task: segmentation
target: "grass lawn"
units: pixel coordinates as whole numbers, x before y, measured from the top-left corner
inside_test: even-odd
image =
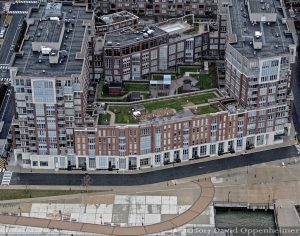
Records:
[[[181,97],[173,99],[163,100],[159,100],[151,102],[148,102],[140,103],[144,105],[145,109],[150,111],[162,108],[171,108],[177,110],[175,111],[179,111],[183,110],[183,107],[190,103],[195,104],[193,105],[203,104],[208,102],[208,99],[216,98],[216,97],[215,93],[211,92],[212,93],[206,93],[200,94]],[[116,117],[115,123],[120,123],[125,124],[127,123],[134,124],[138,123],[131,114],[131,112],[132,106],[109,106],[109,110],[115,113]]]
[[[115,113],[116,116],[115,123],[120,123],[125,124],[127,123],[134,124],[139,122],[132,117],[131,112],[132,107],[130,106],[109,106],[109,110]]]
[[[199,72],[201,68],[201,66],[199,65],[197,66],[178,66],[178,73],[180,74],[184,74],[186,72]]]
[[[152,80],[163,80],[163,76],[165,75],[162,74],[152,74],[151,79]],[[171,80],[176,80],[176,76],[175,75],[171,75]]]
[[[215,88],[216,86],[213,80],[211,75],[209,74],[190,74],[190,76],[191,76],[198,80],[197,84],[195,85],[201,88],[200,89],[206,90],[207,89]]]
[[[163,108],[172,108],[178,111],[182,110],[184,106],[188,103],[192,103],[196,105],[200,104],[207,103],[208,99],[211,99],[216,97],[217,96],[213,93],[203,93],[205,94],[201,94],[195,95],[182,97],[173,99],[156,101],[154,102],[144,103],[145,108],[148,110],[153,110]]]
[[[104,113],[106,114],[99,114],[98,125],[109,125],[111,116],[109,113]]]
[[[214,113],[219,111],[219,108],[215,106],[206,105],[208,106],[201,106],[196,109],[198,110],[194,112],[196,113],[194,114],[199,115],[211,113]]]
[[[137,83],[131,82],[127,82],[125,83],[124,84],[124,89],[126,93],[132,91],[149,91],[149,83]]]
[[[65,195],[76,194],[81,193],[86,191],[76,190],[51,190],[25,189],[6,189],[1,191],[0,192],[0,201],[5,200],[17,199],[30,198],[41,197],[54,196]]]

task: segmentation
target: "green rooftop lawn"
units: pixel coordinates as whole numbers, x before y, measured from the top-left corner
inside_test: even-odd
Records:
[[[120,123],[124,124],[128,123],[133,124],[138,123],[138,121],[134,119],[131,112],[132,106],[109,106],[109,110],[115,113],[116,117],[115,119],[115,123]]]
[[[124,84],[124,88],[125,92],[136,91],[149,91],[149,83],[137,83],[131,82],[127,82],[125,83]]]
[[[180,74],[184,74],[186,72],[199,72],[201,68],[201,66],[200,65],[197,65],[193,66],[178,66],[178,73]]]
[[[163,80],[164,75],[162,74],[152,74],[151,79],[152,80]],[[171,75],[171,80],[175,80],[176,78],[176,76],[175,75]]]
[[[191,76],[198,80],[197,84],[195,85],[199,87],[201,87],[199,88],[205,90],[208,89],[215,88],[216,86],[213,79],[211,74],[190,74],[190,76]]]
[[[183,107],[189,104],[193,105],[203,104],[208,102],[208,99],[216,98],[217,97],[215,93],[211,92],[207,93],[204,93],[200,94],[181,97],[165,100],[159,100],[150,102],[138,103],[144,105],[145,109],[150,111],[162,108],[171,108],[177,110],[175,111],[179,111],[183,110]],[[132,116],[132,114],[131,110],[133,106],[123,105],[118,106],[116,105],[112,105],[114,106],[109,106],[109,110],[115,113],[116,117],[115,122],[118,123],[127,124],[125,123],[135,124],[139,122]],[[208,108],[204,108],[204,111],[208,110]],[[208,113],[210,112],[205,112]]]
[[[108,125],[110,124],[110,120],[111,116],[109,113],[104,113],[106,114],[99,114],[98,125]]]
[[[206,106],[199,106],[196,111],[193,112],[197,115],[207,114],[210,113],[214,113],[220,111],[220,109],[219,108],[215,106],[208,105]]]

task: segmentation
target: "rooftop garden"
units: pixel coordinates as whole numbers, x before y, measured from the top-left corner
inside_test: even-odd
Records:
[[[200,72],[200,71],[202,67],[201,65],[195,65],[191,66],[178,66],[177,71],[178,73],[182,75],[186,72]]]
[[[125,124],[127,123],[134,124],[139,122],[133,117],[131,112],[132,106],[124,105],[125,106],[121,105],[123,106],[109,106],[109,110],[115,113],[115,123],[121,123]]]
[[[111,102],[109,101],[120,102],[124,102],[128,101],[128,97],[129,97],[131,92],[135,91],[139,91],[140,92],[143,99],[146,99],[150,97],[149,90],[149,83],[131,82],[124,82],[122,88],[122,90],[120,94],[109,94],[109,86],[102,81],[97,85],[96,92],[96,97],[98,101],[104,101]]]
[[[209,69],[208,72],[205,73],[205,72],[202,65],[186,66],[179,66],[178,69],[178,73],[183,75],[184,73],[189,72],[191,73],[188,75],[198,80],[198,84],[197,82],[196,86],[203,90],[209,89],[217,87],[217,81],[216,68],[215,63],[211,63],[210,61],[209,65]]]
[[[217,97],[217,94],[213,92],[209,92],[207,93],[203,93],[199,94],[180,97],[170,98],[172,99],[159,100],[137,103],[143,105],[148,113],[155,110],[160,109],[168,108],[176,110],[176,112],[183,110],[184,107],[208,103],[208,99],[212,99]],[[116,117],[115,122],[118,123],[124,123],[124,124],[128,123],[133,124],[138,123],[138,120],[133,117],[132,112],[133,105],[113,105],[109,106],[109,110],[115,113]],[[207,113],[208,108],[203,108],[203,112]]]
[[[212,113],[215,113],[221,110],[220,109],[218,106],[214,105],[206,105],[204,106],[199,106],[195,109],[192,110],[195,115],[200,115]]]
[[[107,113],[102,113],[104,114],[99,114],[98,121],[98,125],[108,125],[110,124],[111,114]]]
[[[211,92],[209,93],[205,93],[194,95],[187,96],[174,98],[172,99],[154,101],[152,102],[148,102],[143,104],[147,110],[153,110],[163,108],[171,108],[177,110],[175,111],[179,111],[183,110],[183,107],[190,105],[196,105],[206,103],[208,102],[208,99],[216,98],[217,97],[215,93]]]
[[[125,92],[136,91],[145,92],[149,92],[149,83],[144,83],[128,82],[124,82],[124,90]]]
[[[152,74],[151,76],[151,80],[163,80],[164,74]],[[174,75],[171,75],[171,80],[174,80],[178,78]]]

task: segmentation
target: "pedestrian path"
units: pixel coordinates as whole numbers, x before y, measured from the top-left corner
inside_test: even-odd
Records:
[[[29,226],[43,228],[49,228],[62,230],[75,231],[80,232],[83,234],[87,233],[91,233],[109,235],[144,235],[155,234],[169,230],[172,230],[186,224],[190,222],[203,213],[211,203],[213,199],[215,191],[214,187],[210,179],[204,179],[193,182],[200,186],[201,193],[197,200],[193,204],[190,208],[178,215],[173,218],[168,219],[161,222],[148,225],[143,224],[143,217],[142,220],[142,225],[138,226],[133,226],[123,227],[119,225],[109,225],[101,224],[102,216],[100,216],[100,224],[90,223],[73,222],[69,220],[57,220],[45,219],[34,217],[16,216],[0,215],[0,224],[13,225]]]
[[[8,171],[5,171],[2,179],[1,185],[9,185],[12,177],[12,172]]]

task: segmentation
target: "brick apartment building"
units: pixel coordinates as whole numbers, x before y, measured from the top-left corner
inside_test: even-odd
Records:
[[[92,27],[92,14],[88,13],[82,8],[61,5],[64,17],[73,21],[63,24],[57,25],[56,29],[63,27],[63,36],[56,36],[56,42],[43,41],[41,53],[32,51],[34,43],[50,35],[39,28],[39,24],[46,24],[49,29],[54,22],[49,19],[45,23],[41,23],[43,10],[32,12],[28,20],[28,40],[24,40],[22,48],[23,54],[15,58],[14,66],[11,70],[16,99],[16,115],[13,125],[15,158],[22,160],[24,167],[53,169],[71,166],[78,168],[98,169],[117,168],[125,170],[132,168],[159,166],[165,163],[180,160],[185,161],[195,157],[216,156],[219,152],[240,151],[252,146],[257,147],[276,144],[282,142],[282,136],[289,134],[290,120],[290,101],[292,97],[290,88],[291,66],[295,59],[296,43],[293,35],[289,30],[289,22],[286,18],[285,8],[277,0],[251,1],[233,0],[222,2],[222,10],[226,11],[227,25],[217,23],[218,27],[224,27],[228,34],[227,41],[221,41],[220,30],[210,31],[210,24],[200,24],[196,31],[190,21],[194,17],[188,16],[140,29],[132,27],[121,29],[107,33],[100,40],[96,39],[93,46],[99,57],[95,62],[103,65],[105,79],[109,81],[119,81],[133,78],[142,78],[152,71],[165,70],[179,62],[190,63],[211,51],[214,56],[225,50],[221,46],[226,44],[225,55],[226,60],[225,95],[217,90],[211,91],[219,96],[207,102],[218,107],[218,111],[199,115],[193,113],[188,109],[170,116],[155,118],[133,124],[110,123],[107,127],[95,124],[93,128],[83,125],[87,118],[85,115],[88,80],[88,67],[85,49],[88,26]],[[75,46],[66,57],[59,57],[57,65],[57,49],[62,56],[65,49],[54,47],[60,39],[63,48],[65,40],[72,40]],[[189,34],[182,29],[191,26]],[[37,24],[32,24],[32,18],[36,19]],[[47,55],[48,48],[52,49]],[[77,29],[81,31],[75,35]],[[64,26],[70,24],[74,27]],[[194,35],[190,32],[198,32]]]
[[[153,25],[146,26],[133,23],[138,19],[132,17],[123,22],[119,22],[105,26],[116,30],[108,32],[103,36],[95,37],[95,42],[89,46],[92,52],[91,59],[91,64],[94,65],[94,69],[96,78],[102,78],[109,82],[119,82],[125,80],[149,80],[151,72],[175,70],[177,65],[187,63],[191,64],[202,59],[224,59],[226,35],[226,21],[220,16],[216,21],[208,23],[195,23],[193,14],[182,17],[172,19]],[[125,27],[121,28],[121,24],[128,25],[128,21],[133,27]],[[111,14],[103,17],[111,19]]]
[[[144,16],[175,17],[193,14],[197,16],[206,17],[212,17],[217,15],[217,10],[218,0],[167,0],[169,1],[151,0],[150,1],[142,0],[138,1],[134,0],[127,1],[123,0],[119,1],[111,0],[107,1],[105,0],[103,1],[97,1],[96,5],[96,9],[103,14],[108,14],[126,10],[140,16]]]
[[[59,161],[67,164],[67,156],[73,154],[73,128],[83,125],[87,120],[86,114],[87,104],[87,91],[89,83],[89,66],[87,58],[88,36],[94,27],[93,20],[93,13],[87,11],[86,5],[82,6],[62,3],[47,3],[31,9],[26,20],[27,26],[24,39],[19,51],[15,56],[13,64],[10,70],[15,93],[15,115],[12,125],[13,146],[15,155],[18,161],[22,161],[25,166],[48,168],[48,160],[54,158],[55,163]]]

